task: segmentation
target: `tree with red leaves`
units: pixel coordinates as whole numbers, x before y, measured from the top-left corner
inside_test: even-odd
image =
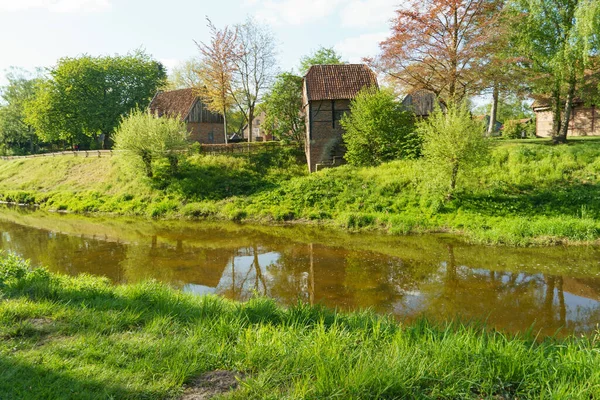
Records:
[[[396,16],[393,23],[391,36],[380,44],[382,52],[375,60],[371,60],[374,67],[385,73],[406,92],[421,89],[431,90],[444,102],[461,101],[471,95],[479,93],[485,86],[481,73],[488,61],[493,48],[502,1],[498,0],[408,0],[404,6],[396,11]]]

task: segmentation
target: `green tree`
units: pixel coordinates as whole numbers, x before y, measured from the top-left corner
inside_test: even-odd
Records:
[[[199,87],[201,83],[198,73],[202,66],[199,60],[192,58],[174,67],[168,78],[168,87],[173,90],[186,88]]]
[[[0,104],[0,142],[5,151],[9,151],[15,153],[32,153],[38,141],[35,133],[32,127],[25,122],[24,107],[25,103],[34,97],[36,83],[42,79],[38,77],[32,77],[23,70],[16,69],[12,69],[6,76],[8,84],[0,89],[0,97],[3,101]]]
[[[600,71],[596,56],[600,51],[600,3],[596,0],[511,0],[508,9],[513,15],[512,36],[512,45],[522,67],[528,74],[528,82],[532,90],[541,100],[550,104],[553,114],[553,137],[555,142],[565,142],[574,100],[585,86],[585,80],[591,73]]]
[[[423,141],[422,153],[430,168],[437,177],[441,177],[446,183],[446,196],[449,200],[456,188],[459,174],[481,163],[489,153],[489,141],[483,134],[485,128],[482,123],[473,119],[466,103],[456,104],[451,102],[443,112],[439,107],[427,118],[417,123],[417,132]]]
[[[119,56],[64,58],[50,71],[50,79],[38,86],[35,98],[25,106],[26,122],[33,126],[39,135],[46,140],[65,140],[73,144],[85,138],[97,139],[103,147],[119,123],[120,119],[136,107],[145,108],[157,90],[166,83],[166,74],[163,66],[143,52],[139,51],[125,56]]]
[[[337,54],[335,50],[331,47],[327,48],[321,46],[320,48],[310,54],[301,58],[299,67],[300,75],[305,75],[312,65],[320,65],[343,64],[345,63],[342,59],[341,55]]]
[[[268,133],[281,139],[287,139],[297,141],[302,141],[304,137],[305,124],[303,115],[299,112],[302,108],[302,94],[303,78],[290,73],[283,73],[278,76],[271,90],[267,95],[263,104],[265,109],[266,117],[262,128]]]
[[[341,120],[341,124],[345,131],[343,137],[347,150],[344,157],[351,165],[371,166],[395,159],[416,157],[419,153],[420,144],[418,137],[414,132],[414,121],[412,113],[404,108],[391,91],[368,88],[362,90],[350,104],[350,113],[345,114]]]
[[[147,177],[154,177],[153,161],[164,157],[169,161],[171,168],[171,173],[176,173],[178,164],[178,151],[186,148],[189,133],[184,122],[179,118],[157,117],[146,111],[138,110],[133,111],[129,116],[123,118],[114,136],[115,148],[119,150],[124,150],[137,157],[137,164],[141,165]]]

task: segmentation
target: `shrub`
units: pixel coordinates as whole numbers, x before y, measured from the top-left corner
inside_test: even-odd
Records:
[[[459,172],[477,165],[485,159],[489,152],[489,142],[483,135],[484,130],[481,123],[473,119],[467,105],[464,103],[459,105],[455,104],[449,104],[446,110],[442,111],[439,107],[433,112],[429,118],[418,123],[417,130],[423,141],[423,154],[428,162],[430,170],[447,182],[448,191],[447,198],[451,197],[456,187]]]
[[[387,161],[403,158],[411,158],[417,156],[420,150],[420,142],[414,131],[414,123],[412,114],[406,110],[390,91],[384,90],[379,91],[372,89],[363,89],[351,103],[350,107],[351,111],[342,118],[341,124],[345,131],[343,136],[347,149],[345,158],[351,165],[366,166],[375,166]]]
[[[161,158],[166,158],[169,162],[172,174],[177,171],[178,163],[177,151],[186,148],[188,133],[185,123],[178,118],[163,117],[159,118],[146,111],[135,110],[128,116],[122,119],[121,123],[114,136],[115,149],[127,151],[139,158],[147,177],[153,177],[152,161]]]

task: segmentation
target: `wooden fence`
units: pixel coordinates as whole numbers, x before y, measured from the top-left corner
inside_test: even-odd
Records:
[[[0,157],[0,159],[5,160],[48,157],[72,156],[85,158],[94,157],[111,157],[115,154],[119,153],[118,151],[110,150],[81,150],[79,151],[68,151],[48,153],[43,153],[30,155],[18,156],[4,156]]]
[[[181,151],[192,153],[197,152],[201,154],[209,154],[213,155],[220,154],[256,154],[265,151],[271,151],[281,147],[290,148],[300,148],[301,145],[296,143],[283,144],[280,142],[272,141],[274,142],[243,143],[217,144],[201,144],[195,149],[191,147],[187,150]],[[115,150],[81,150],[77,151],[67,151],[19,156],[1,156],[0,159],[5,160],[22,159],[33,158],[70,156],[86,158],[95,157],[111,157],[124,151]]]

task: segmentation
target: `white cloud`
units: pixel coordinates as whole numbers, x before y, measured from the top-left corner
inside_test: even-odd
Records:
[[[361,63],[363,57],[375,56],[379,51],[379,43],[385,40],[389,34],[386,30],[381,32],[370,33],[348,38],[343,40],[335,45],[336,50],[342,54],[343,58],[351,63]]]
[[[302,1],[296,0],[246,0],[246,4],[257,7],[256,17],[274,25],[299,25],[319,20],[334,13],[343,0],[306,0]]]
[[[110,10],[112,6],[111,0],[0,0],[0,10],[5,11],[15,11],[32,10],[37,9],[60,13],[95,12],[100,12]]]
[[[342,25],[348,27],[377,27],[377,29],[389,26],[389,22],[395,15],[394,11],[399,8],[399,0],[350,0],[342,10],[341,15]]]

